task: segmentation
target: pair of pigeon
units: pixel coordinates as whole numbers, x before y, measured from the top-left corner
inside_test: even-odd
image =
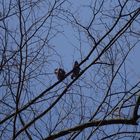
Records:
[[[79,64],[76,60],[73,67],[73,73],[72,71],[71,79],[74,79],[75,78],[79,75],[80,71],[80,69]],[[57,77],[58,80],[63,80],[64,79],[66,74],[65,70],[61,68],[57,68],[56,70],[55,68],[55,73]]]

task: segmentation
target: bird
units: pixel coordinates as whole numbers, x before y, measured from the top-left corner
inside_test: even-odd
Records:
[[[65,74],[66,74],[65,70],[61,68],[56,68],[54,72],[56,75],[58,80],[63,80],[65,78]]]
[[[80,69],[78,61],[75,61],[73,68],[73,73],[72,71],[71,79],[75,78],[79,75],[80,71]]]

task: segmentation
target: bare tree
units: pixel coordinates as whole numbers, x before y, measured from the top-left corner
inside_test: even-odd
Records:
[[[130,53],[140,46],[140,2],[132,0],[92,0],[88,1],[68,0],[18,0],[14,1],[10,0],[1,0],[0,5],[0,88],[0,140],[6,140],[14,139],[45,140],[61,139],[71,140],[78,139],[83,140],[96,139],[100,140],[111,139],[132,139],[136,140],[140,138],[140,127],[139,123],[140,113],[140,80],[129,67]],[[57,73],[57,78],[54,72],[54,69],[64,71],[63,78],[59,78]]]

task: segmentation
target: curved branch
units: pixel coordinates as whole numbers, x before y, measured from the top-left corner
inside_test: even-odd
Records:
[[[107,125],[118,124],[133,125],[137,125],[136,121],[133,119],[128,119],[130,120],[126,119],[109,119],[111,120],[106,120],[92,121],[85,123],[81,125],[79,125],[75,127],[64,130],[50,136],[44,139],[45,140],[52,140],[66,135],[73,132],[82,130],[86,128],[97,126],[100,126],[98,125],[102,126]]]
[[[137,121],[140,117],[140,115],[138,115],[138,111],[140,104],[140,96],[139,96],[136,103],[133,114],[133,118]]]

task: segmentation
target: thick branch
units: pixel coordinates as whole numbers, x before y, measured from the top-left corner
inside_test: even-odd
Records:
[[[82,130],[89,127],[100,126],[115,124],[120,124],[133,125],[137,125],[136,121],[133,119],[128,119],[130,120],[126,119],[110,119],[112,120],[107,120],[93,121],[86,123],[85,123],[81,125],[79,125],[75,127],[61,131],[46,138],[43,140],[52,140],[63,136],[73,132]]]
[[[140,96],[139,96],[136,103],[133,114],[133,118],[137,121],[137,120],[140,116],[139,114],[138,116],[138,111],[140,104]]]

